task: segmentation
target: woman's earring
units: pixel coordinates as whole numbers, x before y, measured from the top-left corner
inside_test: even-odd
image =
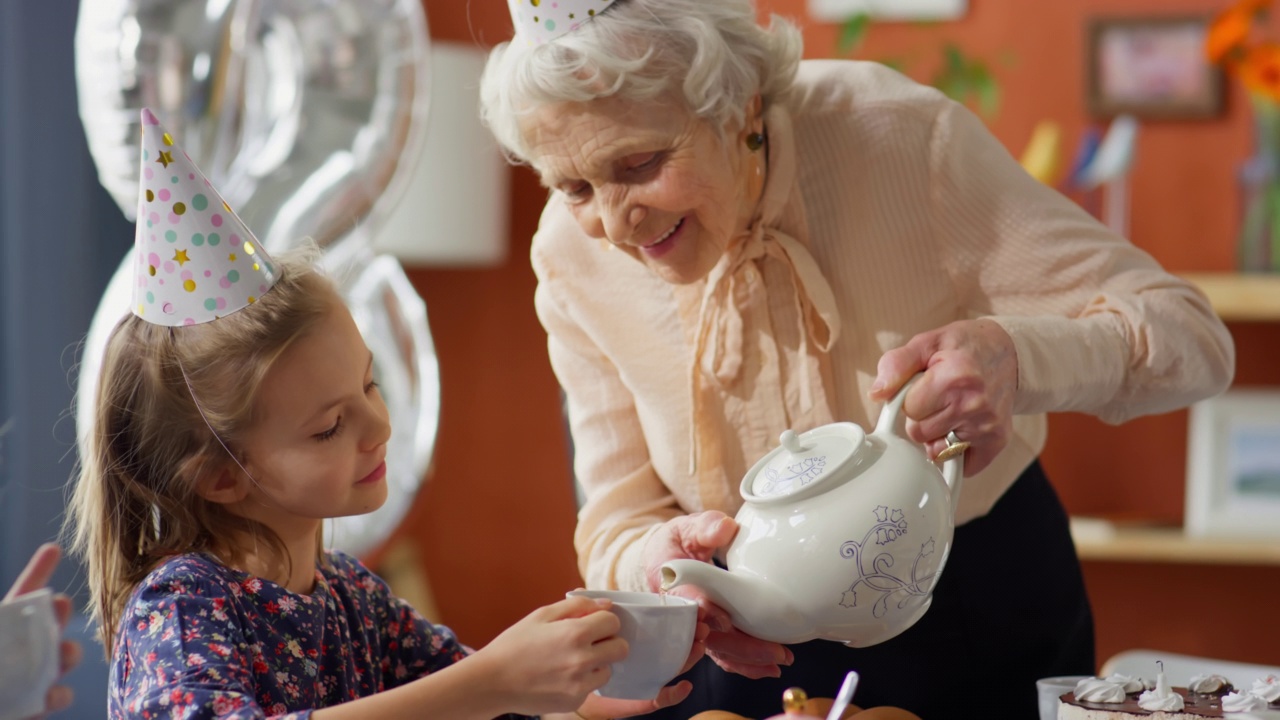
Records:
[[[746,138],[746,145],[752,152],[760,150],[763,146],[765,142],[765,135],[761,132],[749,133]]]

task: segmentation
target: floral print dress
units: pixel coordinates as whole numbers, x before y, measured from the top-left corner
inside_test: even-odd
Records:
[[[227,567],[205,554],[186,554],[167,559],[140,584],[126,606],[112,659],[108,713],[110,720],[208,720],[306,720],[314,709],[332,706],[402,685],[459,661],[470,652],[447,627],[432,625],[390,592],[386,583],[352,556],[329,551],[327,567],[317,567],[315,588],[310,595],[293,593],[276,584]]]

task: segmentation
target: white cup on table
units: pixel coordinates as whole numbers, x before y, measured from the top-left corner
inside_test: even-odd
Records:
[[[1059,699],[1063,694],[1073,691],[1079,681],[1091,677],[1087,675],[1076,675],[1074,676],[1059,676],[1040,679],[1036,683],[1039,701],[1039,714],[1040,720],[1056,720],[1058,716]]]

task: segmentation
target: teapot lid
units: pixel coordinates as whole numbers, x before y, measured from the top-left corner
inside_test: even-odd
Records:
[[[823,480],[836,476],[851,477],[861,471],[873,454],[864,430],[854,423],[843,422],[825,425],[798,435],[790,430],[783,431],[780,440],[781,445],[760,459],[743,480],[741,491],[745,500],[764,501],[786,497],[821,484]]]

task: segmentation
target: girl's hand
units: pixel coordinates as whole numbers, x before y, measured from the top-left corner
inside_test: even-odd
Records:
[[[708,624],[710,631],[705,641],[706,653],[720,668],[754,679],[781,676],[780,665],[790,665],[794,658],[791,651],[784,646],[749,636],[733,627],[728,613],[710,601],[700,589],[692,586],[682,586],[671,590],[671,594],[695,600],[699,606],[699,622]],[[706,511],[674,518],[668,521],[649,539],[643,552],[645,576],[652,591],[659,591],[661,584],[661,565],[670,560],[687,558],[710,562],[716,551],[729,545],[738,531],[738,524],[722,512]]]
[[[916,335],[906,345],[885,353],[878,363],[877,376],[869,395],[872,400],[884,402],[892,398],[906,381],[920,371],[925,373],[908,391],[904,403],[907,436],[925,445],[932,458],[947,447],[946,434],[954,431],[959,439],[971,444],[965,455],[965,475],[973,475],[986,468],[1008,443],[1012,432],[1013,406],[1018,383],[1018,362],[1013,341],[999,324],[989,319],[955,321],[941,328]]]
[[[609,665],[626,657],[628,649],[626,641],[616,636],[621,627],[618,618],[608,610],[611,601],[572,597],[536,610],[506,630],[475,655],[475,659],[486,658],[492,671],[496,692],[510,696],[511,702],[502,704],[521,714],[538,715],[556,712],[569,712],[583,704],[589,693],[603,685],[610,676]]]
[[[46,543],[37,549],[16,581],[4,597],[6,601],[47,586],[61,557],[61,550],[56,544]],[[50,689],[46,699],[46,713],[53,713],[69,707],[73,698],[72,690],[68,687],[59,685]],[[81,661],[82,649],[78,643],[64,640],[60,643],[59,651],[61,671],[64,675]],[[64,631],[72,611],[71,600],[66,596],[58,593],[53,600],[60,628]]]
[[[691,692],[692,684],[686,680],[663,688],[654,700],[626,700],[601,697],[592,693],[577,710],[577,716],[571,714],[565,717],[575,720],[587,719],[592,720],[643,715],[682,702]],[[709,628],[700,618],[696,626],[694,641],[687,659],[680,671],[681,674],[689,670],[704,656]],[[699,612],[701,618],[702,611],[700,607]]]

